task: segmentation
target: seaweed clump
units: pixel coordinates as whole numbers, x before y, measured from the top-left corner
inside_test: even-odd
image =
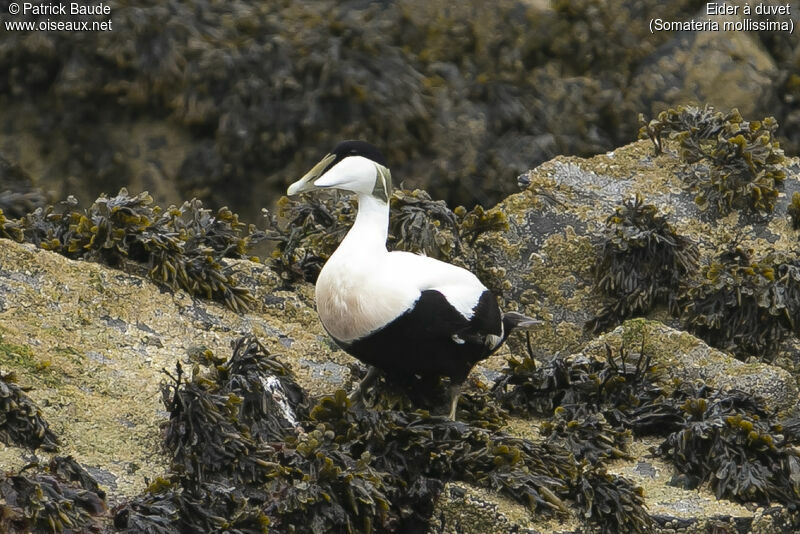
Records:
[[[214,366],[211,376],[204,376],[196,367],[190,379],[184,379],[182,367],[177,363],[175,376],[169,375],[172,381],[162,387],[163,400],[171,415],[165,431],[165,447],[171,454],[173,471],[187,480],[199,483],[222,475],[237,484],[244,485],[263,478],[271,473],[274,463],[269,459],[275,450],[268,444],[285,439],[298,430],[299,420],[307,411],[305,393],[294,381],[288,368],[276,360],[259,341],[250,335],[235,340],[231,357],[221,365]]]
[[[21,226],[17,220],[6,218],[1,208],[0,210],[0,238],[10,239],[19,242],[24,241],[24,234]]]
[[[297,199],[282,196],[277,203],[278,211],[276,216],[265,208],[262,212],[266,220],[266,238],[277,245],[272,254],[274,268],[287,283],[298,280],[315,282],[324,263],[333,252],[344,237],[355,219],[355,205],[342,199],[337,191],[330,197],[319,195],[303,195]],[[286,221],[285,225],[279,223],[279,218]]]
[[[632,459],[625,451],[631,440],[630,431],[613,429],[601,413],[584,410],[575,405],[558,406],[553,413],[553,419],[542,424],[542,434],[546,437],[548,442],[571,451],[579,458],[588,460],[591,465],[617,458]]]
[[[224,265],[223,258],[243,258],[249,246],[261,239],[261,234],[247,229],[229,209],[221,208],[214,215],[197,200],[186,202],[180,207],[172,206],[165,211],[152,204],[152,198],[145,192],[132,196],[124,188],[114,197],[101,196],[87,210],[79,210],[77,200],[71,196],[56,210],[51,206],[40,208],[13,222],[0,218],[0,235],[20,241],[30,242],[42,248],[60,253],[70,258],[82,258],[98,261],[113,267],[144,268],[153,281],[174,290],[182,289],[193,295],[220,301],[235,311],[244,311],[254,302],[248,290],[236,284],[231,267]]]
[[[800,261],[795,258],[781,258],[772,253],[762,258],[752,258],[753,251],[744,249],[734,243],[707,266],[702,269],[700,279],[692,283],[684,296],[682,306],[682,318],[686,327],[715,347],[730,351],[742,358],[752,354],[763,358],[774,354],[783,339],[791,332],[800,333]]]
[[[288,368],[279,362],[254,337],[246,336],[234,342],[232,356],[225,362],[214,362],[208,374],[195,367],[189,379],[178,363],[175,373],[162,388],[163,400],[171,415],[165,429],[164,447],[172,459],[170,473],[152,483],[143,494],[117,509],[114,518],[115,527],[125,532],[151,531],[167,534],[190,531],[205,532],[220,530],[250,534],[265,533],[270,522],[261,505],[272,500],[262,483],[288,473],[276,460],[280,444],[297,431],[298,419],[307,414],[305,394],[294,381]]]
[[[160,477],[150,484],[143,494],[119,507],[114,510],[114,525],[118,532],[133,534],[143,532],[158,534],[181,534],[187,532],[229,532],[233,534],[268,534],[269,519],[249,502],[245,492],[235,485],[205,482],[191,489],[183,488],[180,477],[171,476],[167,478]]]
[[[683,401],[680,407],[684,420],[681,429],[669,435],[656,451],[660,455],[671,460],[692,488],[707,481],[718,497],[767,505],[772,501],[778,501],[795,509],[800,505],[800,463],[794,443],[782,433],[782,427],[768,414],[759,400],[741,391],[714,392],[705,388],[698,390],[686,388],[675,392],[673,403]]]
[[[0,440],[7,445],[23,446],[34,450],[40,448],[47,451],[56,451],[59,442],[58,438],[50,429],[48,424],[42,416],[41,411],[25,393],[23,388],[16,384],[16,376],[12,373],[0,373]]]
[[[451,480],[461,480],[499,491],[541,513],[550,514],[564,511],[569,488],[578,474],[578,467],[565,451],[548,445],[538,445],[524,440],[429,416],[424,412],[377,411],[353,410],[342,390],[334,396],[323,398],[310,415],[323,435],[327,435],[330,445],[347,451],[351,455],[370,458],[372,466],[383,474],[392,512],[397,517],[394,531],[424,522],[432,510],[432,505],[444,482]]]
[[[242,401],[238,406],[238,416],[240,421],[248,421],[250,434],[254,439],[266,442],[279,441],[301,429],[300,421],[307,418],[308,410],[306,394],[294,380],[289,368],[270,355],[269,350],[254,337],[246,336],[233,342],[233,352],[228,361],[216,368],[218,379],[223,384],[221,391],[234,395]]]
[[[186,380],[179,366],[170,384],[164,386],[164,399],[171,415],[166,430],[165,447],[173,458],[172,473],[155,483],[141,496],[117,511],[114,524],[128,532],[151,529],[162,532],[209,531],[220,529],[244,533],[261,533],[274,526],[283,532],[368,532],[389,527],[384,516],[388,507],[382,492],[381,477],[362,456],[354,457],[328,445],[330,434],[316,428],[306,430],[300,423],[309,424],[305,393],[294,381],[288,368],[281,364],[253,337],[236,340],[231,358],[205,375],[197,370]]]
[[[198,368],[189,379],[180,369],[164,387],[164,399],[171,415],[167,425],[165,447],[174,460],[171,472],[151,484],[145,493],[115,510],[115,525],[124,532],[147,531],[169,534],[190,530],[203,531],[222,529],[249,534],[271,530],[294,533],[425,532],[437,497],[447,481],[460,480],[498,491],[544,515],[564,515],[570,501],[579,503],[581,517],[609,533],[619,528],[641,532],[651,523],[641,508],[641,497],[629,482],[592,469],[557,443],[536,443],[462,423],[449,421],[423,411],[367,410],[351,406],[344,390],[323,398],[308,412],[306,398],[287,368],[250,336],[235,342],[233,357],[203,373]],[[282,399],[265,409],[260,408],[270,395]],[[258,425],[276,416],[280,419],[266,428]]]
[[[37,464],[26,468],[36,467],[36,472],[28,475],[25,470],[13,475],[0,475],[0,531],[12,534],[31,532],[100,532],[102,528],[102,519],[107,513],[104,492],[100,491],[95,479],[70,457],[54,457],[48,466],[41,467]]]
[[[570,495],[582,510],[582,516],[593,521],[604,532],[650,532],[654,526],[652,520],[645,510],[642,491],[625,478],[608,474],[603,463],[615,458],[629,458],[627,448],[631,440],[631,429],[638,430],[648,423],[645,408],[661,396],[661,391],[650,382],[658,371],[652,367],[643,346],[634,364],[632,354],[623,347],[616,353],[606,345],[606,360],[571,359],[556,358],[540,368],[530,356],[520,360],[512,359],[495,386],[494,393],[499,402],[513,413],[553,418],[542,425],[542,432],[548,444],[567,450],[584,466],[570,489]]]
[[[640,131],[640,138],[649,137],[655,145],[657,155],[663,151],[661,137],[665,134],[679,142],[681,149],[681,158],[688,166],[682,177],[686,183],[697,191],[696,202],[701,209],[706,209],[711,204],[722,216],[737,208],[750,212],[772,212],[779,192],[779,188],[785,178],[784,153],[774,135],[779,125],[774,118],[768,117],[760,121],[745,121],[735,108],[727,113],[715,111],[713,107],[680,106],[660,113],[657,118],[643,125]]]
[[[439,259],[448,260],[462,253],[456,216],[447,206],[443,200],[434,201],[427,192],[418,189],[411,191],[399,189],[390,198],[390,242],[395,249],[419,252]]]
[[[761,400],[741,391],[717,391],[707,387],[697,388],[684,384],[669,395],[654,383],[658,370],[651,365],[642,348],[637,361],[631,362],[630,354],[622,347],[617,354],[607,345],[605,360],[571,359],[557,358],[540,368],[527,361],[513,361],[498,384],[497,398],[513,412],[536,413],[554,418],[544,424],[543,431],[549,442],[570,448],[576,456],[598,465],[592,488],[604,487],[602,465],[609,458],[626,457],[625,446],[629,434],[663,436],[664,440],[653,452],[671,461],[682,475],[676,481],[684,480],[691,489],[708,482],[718,497],[762,504],[775,500],[795,509],[800,503],[800,462],[796,450],[800,437],[797,420],[779,421],[774,413],[767,411]],[[576,501],[589,497],[577,489]],[[631,489],[623,486],[617,489],[624,494]]]
[[[616,352],[607,344],[605,360],[579,357],[569,359],[558,357],[539,367],[531,356],[519,360],[511,358],[494,388],[495,398],[512,413],[529,416],[548,417],[556,415],[556,420],[550,424],[551,434],[560,428],[578,429],[588,425],[601,430],[606,429],[606,422],[614,429],[627,428],[637,433],[646,433],[653,425],[663,425],[665,420],[652,421],[648,406],[656,405],[664,393],[655,383],[660,372],[645,353],[643,340],[638,355],[623,346]],[[597,438],[596,443],[606,442],[623,451],[627,438],[619,436],[611,438]],[[601,414],[603,418],[597,421],[592,418],[592,414]],[[566,419],[566,427],[557,421]]]
[[[595,467],[579,480],[579,484],[574,491],[576,503],[582,510],[583,517],[597,523],[602,534],[611,534],[619,532],[629,532],[639,534],[646,534],[655,531],[655,524],[644,508],[644,493],[642,488],[634,486],[629,480],[623,477],[607,473],[602,467]]]
[[[470,245],[474,245],[478,237],[485,232],[497,231],[501,232],[509,230],[508,220],[504,212],[498,209],[492,209],[486,210],[480,205],[476,205],[472,210],[468,211],[463,206],[459,206],[453,211],[458,218],[458,226],[461,239],[467,241]]]
[[[239,422],[238,414],[242,399],[234,394],[221,391],[217,384],[196,374],[188,381],[183,380],[182,368],[178,365],[174,383],[164,389],[165,401],[171,416],[165,432],[165,447],[171,454],[173,471],[195,485],[200,484],[220,473],[225,474],[234,484],[242,484],[263,478],[268,474],[271,464],[268,460],[271,451],[251,436],[248,428]]]
[[[624,201],[606,221],[605,233],[600,253],[593,269],[595,288],[613,299],[611,303],[604,306],[588,326],[596,332],[632,316],[646,313],[658,302],[666,302],[672,312],[676,314],[678,305],[678,290],[683,279],[696,268],[699,254],[695,244],[675,231],[654,205],[644,203],[642,197],[637,194],[635,198]]]
[[[759,258],[753,258],[753,250],[747,250],[733,242],[711,262],[698,270],[698,250],[696,244],[675,232],[655,206],[643,203],[640,196],[623,202],[607,220],[605,234],[593,271],[595,288],[610,298],[586,327],[594,332],[606,329],[629,317],[647,313],[656,303],[665,302],[672,314],[679,317],[686,328],[717,348],[735,353],[740,358],[754,355],[769,359],[790,332],[800,336],[800,261],[794,255],[770,252]]]

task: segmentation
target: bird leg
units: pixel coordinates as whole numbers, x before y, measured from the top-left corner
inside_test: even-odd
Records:
[[[457,406],[461,390],[462,383],[451,383],[448,388],[448,390],[450,405],[449,419],[452,421],[456,421],[456,416]]]
[[[355,405],[359,405],[363,403],[364,397],[364,393],[368,387],[372,385],[380,376],[381,372],[377,367],[369,366],[368,372],[365,376],[359,383],[355,390],[349,395],[349,400]]]

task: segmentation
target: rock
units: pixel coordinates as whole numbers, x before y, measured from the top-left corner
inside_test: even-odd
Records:
[[[623,475],[645,488],[649,513],[655,518],[658,533],[701,534],[716,529],[733,529],[738,532],[764,533],[793,533],[791,515],[782,507],[759,508],[753,511],[739,504],[717,499],[708,491],[686,491],[668,484],[673,469],[662,460],[647,458],[648,474],[641,475],[643,461],[617,461],[611,464],[610,472]],[[488,532],[499,532],[521,534],[577,534],[585,531],[574,516],[548,521],[532,516],[523,506],[465,483],[447,483],[435,508],[428,534],[482,534]],[[636,444],[636,454],[647,457],[647,446],[656,443],[645,441]]]
[[[657,366],[661,373],[658,384],[667,393],[673,392],[676,384],[684,383],[703,384],[719,390],[737,389],[761,398],[769,409],[784,414],[798,408],[798,388],[794,377],[787,371],[775,366],[760,362],[745,363],[709,346],[701,340],[686,332],[674,329],[659,322],[639,319],[632,319],[608,333],[601,335],[585,345],[579,356],[601,359],[605,359],[607,344],[614,352],[624,345],[630,351],[638,353],[644,341],[644,354],[651,357],[651,364]]]
[[[686,490],[670,485],[673,469],[667,462],[649,455],[649,448],[657,445],[659,440],[643,439],[635,443],[632,451],[638,460],[616,460],[609,465],[609,472],[624,476],[644,488],[648,511],[655,520],[658,532],[704,533],[715,528],[733,528],[740,532],[767,533],[791,533],[794,529],[791,515],[785,508],[777,506],[752,510],[740,504],[716,499],[708,489]],[[524,506],[482,489],[463,483],[447,483],[433,511],[429,534],[481,534],[487,532],[503,532],[523,534],[575,534],[585,532],[575,516],[546,520],[532,515]]]
[[[160,426],[166,416],[159,385],[167,379],[162,370],[173,371],[178,360],[191,369],[190,355],[200,347],[225,358],[230,354],[230,342],[244,333],[255,333],[273,352],[285,355],[302,385],[316,396],[346,385],[350,357],[332,347],[319,326],[309,285],[292,292],[278,289],[279,277],[263,265],[242,261],[239,275],[263,306],[241,317],[215,302],[194,299],[183,292],[165,292],[147,280],[90,262],[72,261],[59,255],[0,238],[0,370],[16,372],[23,386],[31,387],[30,396],[42,408],[45,418],[64,444],[58,454],[70,454],[87,467],[106,474],[102,481],[112,499],[134,496],[143,490],[146,479],[153,480],[165,472],[169,461],[162,455]],[[3,446],[0,463],[7,469],[28,463],[27,452]]]
[[[578,523],[573,520],[564,522],[536,520],[524,506],[476,487],[463,483],[447,483],[436,505],[428,534],[481,534],[489,532],[499,532],[523,534],[532,534],[548,532],[565,534],[576,532]]]
[[[640,141],[592,158],[557,157],[520,177],[527,189],[508,197],[497,206],[509,220],[509,231],[482,234],[475,243],[479,259],[477,268],[480,278],[505,299],[509,307],[519,306],[526,312],[548,320],[547,327],[538,328],[531,335],[536,354],[545,358],[554,353],[571,354],[579,351],[592,336],[583,327],[599,310],[602,299],[592,291],[592,271],[605,222],[622,200],[640,194],[646,203],[656,204],[677,233],[696,241],[700,251],[700,264],[710,261],[724,245],[740,236],[742,246],[753,249],[757,257],[769,250],[791,251],[798,240],[785,214],[793,192],[800,190],[800,164],[790,159],[786,169],[787,176],[771,217],[744,216],[735,211],[718,219],[699,208],[694,200],[695,194],[688,190],[678,176],[681,166],[675,143],[667,142],[665,153],[655,157],[651,141]],[[672,326],[680,326],[662,309],[655,309],[652,314]]]
[[[699,102],[708,103],[720,109],[738,108],[745,117],[763,117],[771,114],[778,108],[777,89],[771,81],[779,78],[777,65],[774,60],[760,45],[757,39],[747,32],[739,31],[682,31],[674,33],[674,37],[651,55],[643,60],[633,79],[629,92],[628,104],[633,112],[642,112],[652,117],[678,103]],[[721,25],[725,17],[711,17]],[[700,20],[709,18],[701,15]]]
[[[674,469],[670,464],[649,454],[649,448],[658,445],[658,440],[643,439],[634,443],[631,451],[638,459],[633,461],[617,460],[609,464],[609,472],[624,476],[644,488],[649,514],[654,518],[658,528],[657,532],[669,533],[676,532],[698,534],[721,529],[733,532],[771,533],[793,533],[792,514],[785,508],[780,506],[754,509],[748,506],[717,498],[708,488],[702,487],[697,490],[685,490],[670,484]],[[646,464],[648,468],[642,469],[642,463]]]

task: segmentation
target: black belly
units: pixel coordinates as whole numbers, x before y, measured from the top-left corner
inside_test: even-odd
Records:
[[[475,308],[473,317],[469,321],[455,309],[439,291],[427,290],[422,292],[414,307],[382,328],[363,338],[347,343],[336,341],[347,352],[363,362],[377,367],[390,375],[432,377],[447,376],[458,382],[462,382],[476,363],[488,357],[493,350],[485,344],[486,335],[502,336],[501,315],[494,296],[488,290],[482,294]],[[464,342],[456,342],[455,337]]]

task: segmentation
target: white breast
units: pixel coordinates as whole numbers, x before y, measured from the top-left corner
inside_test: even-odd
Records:
[[[384,326],[413,307],[423,290],[433,289],[441,292],[452,306],[467,318],[472,318],[473,310],[485,288],[473,274],[461,268],[429,258],[405,252],[395,252],[376,254],[370,256],[341,254],[337,252],[329,260],[322,270],[316,284],[316,299],[319,316],[326,329],[337,340],[347,342],[362,338]]]

